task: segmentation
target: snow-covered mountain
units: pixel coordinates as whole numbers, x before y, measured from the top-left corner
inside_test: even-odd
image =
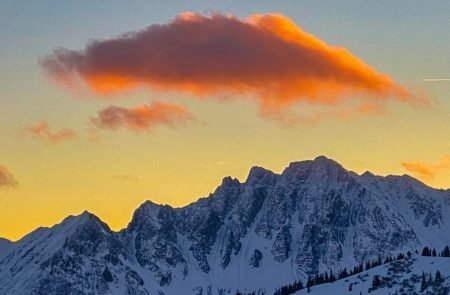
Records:
[[[176,208],[147,201],[136,210],[128,227],[119,232],[112,232],[107,225],[90,213],[67,217],[63,222],[51,228],[40,228],[11,245],[5,256],[0,259],[0,294],[232,294],[236,292],[265,291],[269,294],[276,288],[320,271],[349,267],[372,258],[421,248],[425,245],[441,248],[450,243],[450,191],[433,189],[408,176],[376,176],[368,172],[361,175],[348,171],[332,160],[322,156],[313,160],[291,163],[280,175],[259,167],[252,168],[246,181],[242,183],[227,176],[213,194],[182,208]]]

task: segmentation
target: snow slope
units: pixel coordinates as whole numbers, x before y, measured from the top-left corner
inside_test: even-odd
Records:
[[[447,294],[450,289],[450,258],[442,257],[431,257],[413,256],[412,258],[393,262],[379,266],[347,278],[330,283],[314,286],[311,288],[309,294],[306,288],[293,294],[300,295],[310,294],[315,295],[346,294],[369,294],[369,290],[372,286],[372,282],[375,274],[385,281],[385,285],[375,290],[371,290],[370,294],[378,295],[391,294]],[[426,280],[428,280],[430,273],[434,281],[437,269],[442,273],[442,284],[436,284],[435,282],[431,285],[422,290],[421,285],[422,274],[425,273]]]

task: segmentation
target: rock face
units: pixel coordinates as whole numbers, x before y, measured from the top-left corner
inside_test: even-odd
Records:
[[[51,228],[40,228],[14,244],[8,243],[6,251],[0,250],[0,294],[233,294],[237,291],[270,291],[279,286],[329,268],[335,269],[352,266],[371,258],[419,248],[425,245],[441,248],[450,242],[450,191],[433,189],[408,176],[395,176],[381,177],[368,173],[360,175],[346,170],[337,163],[323,156],[313,160],[291,163],[280,175],[259,167],[252,168],[245,183],[227,176],[212,195],[182,208],[172,208],[147,201],[136,210],[128,227],[119,232],[112,232],[107,225],[88,212],[67,218],[61,223]]]

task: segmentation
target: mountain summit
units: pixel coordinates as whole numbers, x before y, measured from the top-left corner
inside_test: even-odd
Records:
[[[322,156],[312,160],[291,163],[280,175],[260,167],[253,167],[244,183],[227,176],[213,194],[182,208],[176,208],[147,201],[136,210],[128,227],[118,232],[111,231],[108,226],[90,212],[68,218],[51,228],[38,229],[15,243],[3,242],[0,248],[0,294],[235,294],[237,289],[243,292],[260,291],[272,292],[277,287],[325,270],[352,267],[367,260],[421,248],[425,245],[440,248],[450,243],[450,191],[432,189],[409,177],[394,176],[382,177],[367,172],[361,175],[348,171],[335,161]]]

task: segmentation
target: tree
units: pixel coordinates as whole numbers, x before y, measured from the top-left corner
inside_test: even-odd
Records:
[[[306,284],[308,294],[310,291],[310,287],[314,285],[313,279],[310,277],[309,276]]]
[[[427,288],[426,277],[425,279],[425,274],[423,271],[421,281],[421,292],[422,292]]]
[[[446,246],[445,247],[442,254],[443,257],[450,257],[450,250],[448,245]]]
[[[422,256],[431,256],[431,252],[429,248],[426,246],[425,246],[422,251]]]
[[[342,279],[348,277],[348,272],[346,268],[343,268],[345,269],[341,272],[340,272],[338,277],[340,278],[338,279]]]
[[[440,286],[442,282],[442,279],[441,274],[439,270],[436,271],[435,280],[435,284],[436,286]]]
[[[372,285],[372,290],[378,289],[381,285],[381,281],[382,282],[379,275],[375,275],[373,278]]]
[[[108,267],[105,267],[105,268],[102,274],[103,277],[106,282],[113,282],[114,280],[112,273],[109,271]]]
[[[324,279],[325,283],[326,283],[330,282],[330,278],[327,271],[326,273],[325,271]]]
[[[330,270],[329,281],[332,282],[336,281],[336,278],[332,270]]]
[[[382,264],[382,260],[381,256],[378,256],[377,265],[378,266]]]

